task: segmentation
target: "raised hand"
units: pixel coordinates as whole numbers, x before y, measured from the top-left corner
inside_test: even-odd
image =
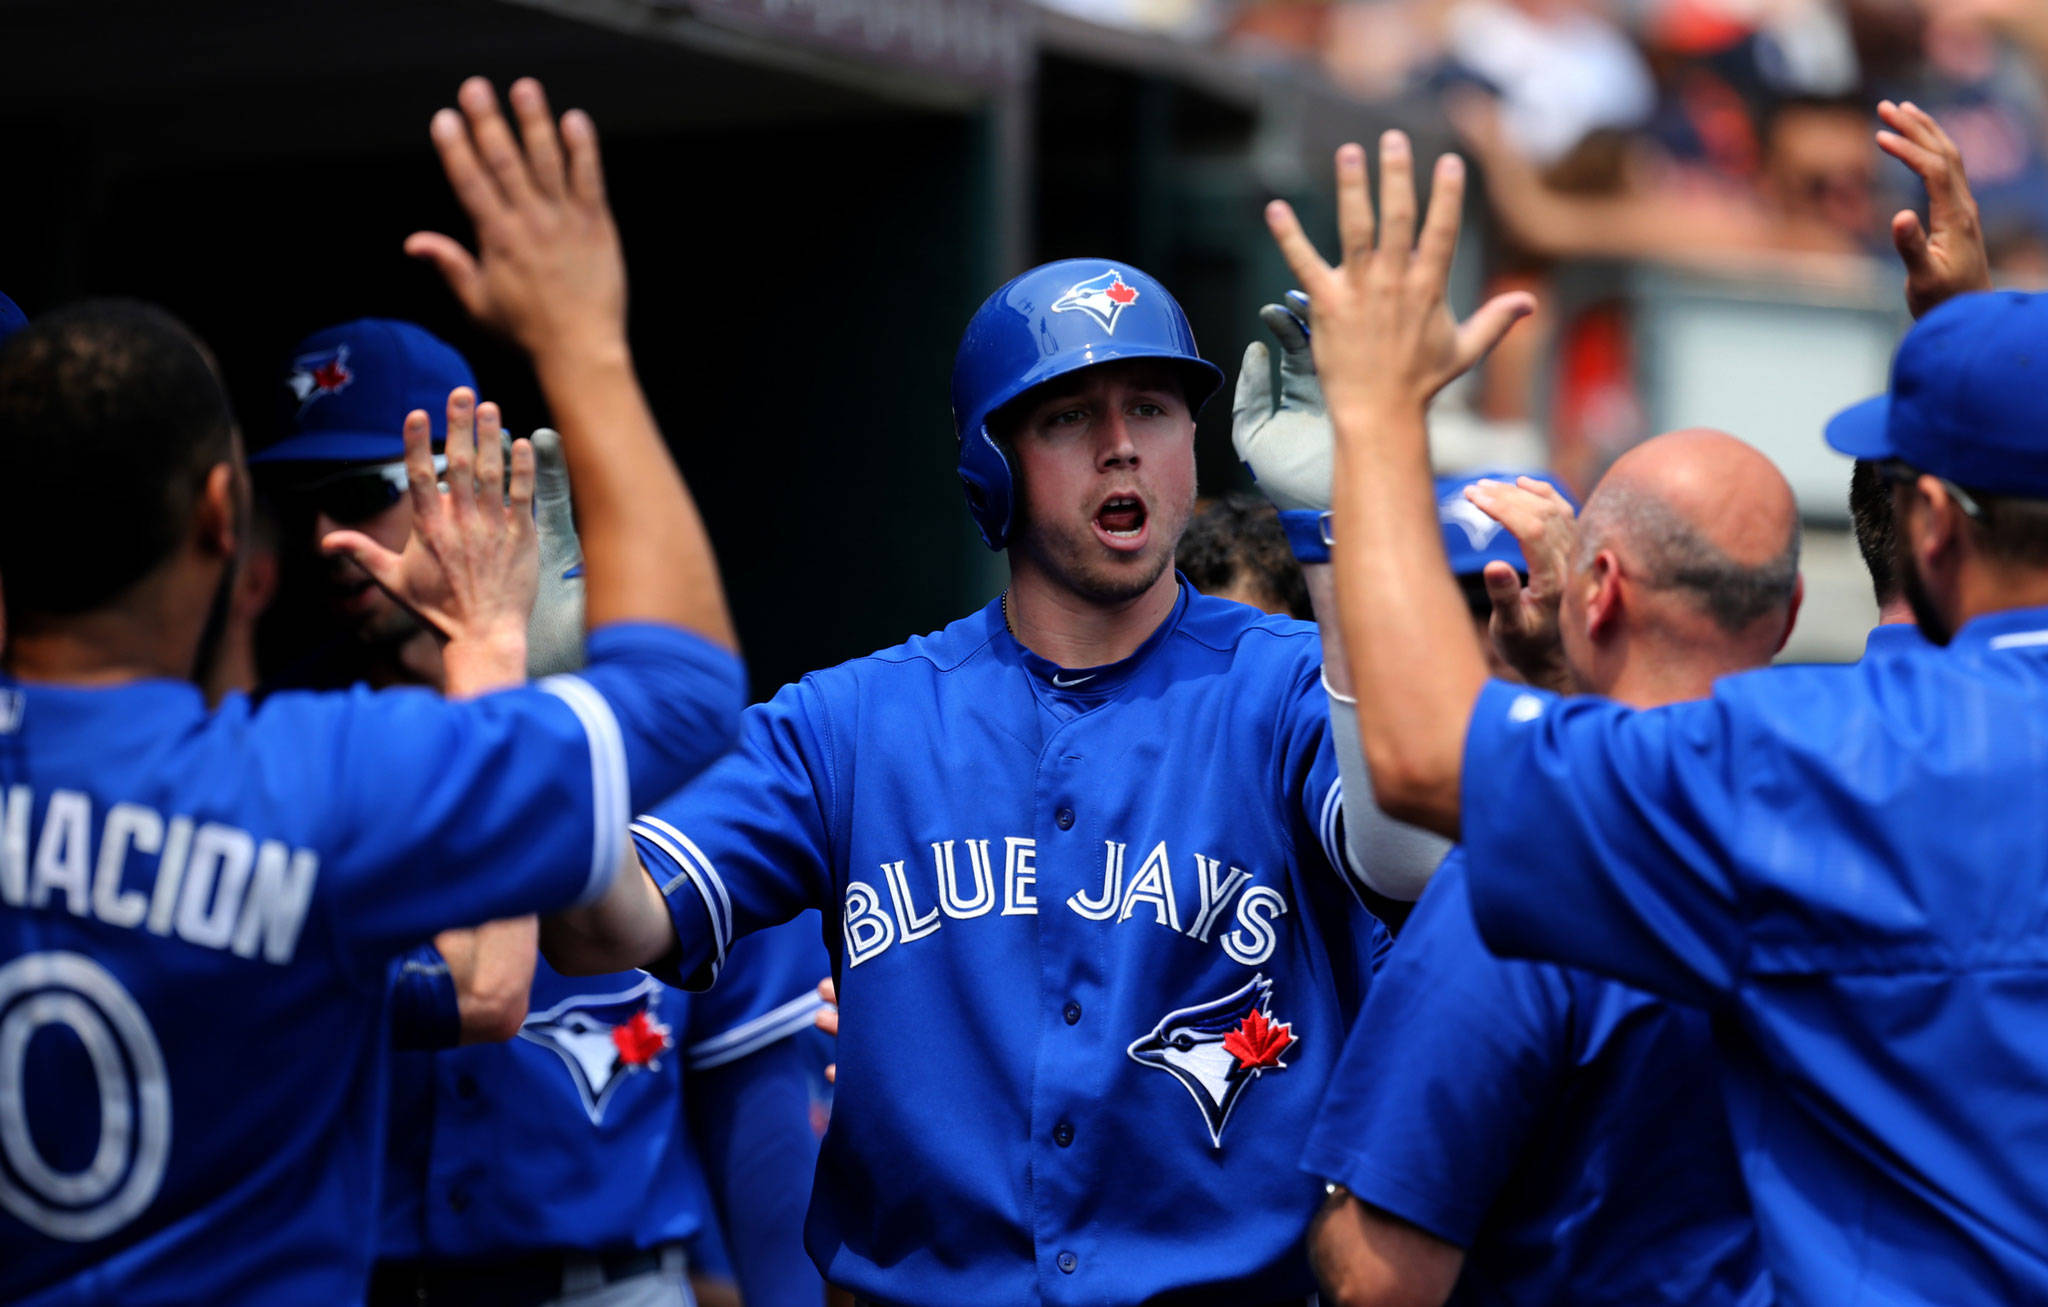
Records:
[[[1576,516],[1569,502],[1555,487],[1535,477],[1520,477],[1513,485],[1485,479],[1466,489],[1466,498],[1510,532],[1520,544],[1529,570],[1526,586],[1511,564],[1497,560],[1487,564],[1483,576],[1492,607],[1488,632],[1504,661],[1532,685],[1564,692],[1574,689],[1562,650],[1559,616],[1563,594],[1570,576],[1576,535]]]
[[[1878,115],[1890,129],[1876,133],[1878,147],[1908,165],[1923,180],[1928,196],[1928,221],[1924,228],[1916,211],[1907,208],[1893,216],[1890,227],[1893,242],[1907,270],[1906,299],[1915,319],[1956,295],[1991,289],[1992,280],[1977,207],[1967,183],[1960,151],[1933,117],[1911,102],[1880,102]]]
[[[1260,490],[1280,511],[1329,509],[1331,500],[1332,454],[1331,433],[1304,319],[1309,311],[1308,300],[1298,292],[1289,292],[1289,305],[1267,304],[1259,316],[1281,348],[1279,398],[1273,394],[1268,346],[1257,340],[1248,345],[1242,363],[1233,405],[1232,440],[1239,458],[1249,467]]]
[[[407,416],[403,433],[413,527],[403,550],[396,554],[361,532],[333,531],[321,541],[322,551],[349,555],[382,588],[445,640],[451,693],[459,693],[457,660],[460,654],[479,654],[495,668],[510,668],[509,681],[523,679],[527,624],[536,591],[538,550],[533,514],[535,467],[532,445],[523,438],[510,445],[511,477],[507,494],[499,409],[493,403],[480,405],[467,387],[451,391],[447,404],[445,492],[437,486],[427,413],[417,409]]]
[[[444,108],[432,119],[431,134],[454,192],[475,226],[479,251],[473,256],[460,242],[439,233],[417,232],[406,240],[406,253],[434,263],[469,314],[534,354],[575,343],[624,350],[626,283],[620,243],[606,199],[595,126],[587,114],[570,110],[557,127],[540,84],[529,77],[513,83],[509,99],[520,124],[517,135],[502,113],[489,81],[473,76],[459,88],[460,112]]]
[[[1450,154],[1437,160],[1430,203],[1418,237],[1411,148],[1404,133],[1390,130],[1381,139],[1381,206],[1375,223],[1362,146],[1347,143],[1336,155],[1341,262],[1334,268],[1324,261],[1285,201],[1274,201],[1265,211],[1269,228],[1312,304],[1313,352],[1328,407],[1342,425],[1345,414],[1369,424],[1376,415],[1420,410],[1446,384],[1482,359],[1518,319],[1535,310],[1533,297],[1520,292],[1495,297],[1462,324],[1454,320],[1445,296],[1459,230],[1465,177],[1462,161]]]

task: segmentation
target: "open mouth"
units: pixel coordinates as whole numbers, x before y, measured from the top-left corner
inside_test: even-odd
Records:
[[[1099,534],[1115,547],[1134,548],[1143,542],[1148,515],[1144,501],[1133,495],[1118,494],[1110,496],[1101,503],[1092,521]]]

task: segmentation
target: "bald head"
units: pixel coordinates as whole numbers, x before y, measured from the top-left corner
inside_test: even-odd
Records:
[[[1674,591],[1731,636],[1745,633],[1767,617],[1782,616],[1793,602],[1798,576],[1800,528],[1796,499],[1784,477],[1764,455],[1726,432],[1690,428],[1657,436],[1622,455],[1598,484],[1581,514],[1579,568],[1586,569],[1601,550],[1613,550],[1640,582],[1655,589]]]

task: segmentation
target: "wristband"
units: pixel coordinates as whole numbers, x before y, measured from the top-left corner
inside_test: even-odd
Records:
[[[1303,564],[1328,564],[1331,560],[1330,548],[1333,542],[1330,527],[1331,512],[1324,510],[1303,509],[1281,511],[1278,516],[1295,558]]]

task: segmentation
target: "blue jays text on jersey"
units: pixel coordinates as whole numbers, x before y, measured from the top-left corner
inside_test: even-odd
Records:
[[[2048,765],[2048,608],[1978,616],[1944,648],[1899,642],[1850,667],[1781,668],[1723,678],[1708,701],[1636,712],[1599,700],[1567,700],[1494,683],[1481,692],[1467,737],[1462,811],[1475,922],[1495,950],[1586,967],[1719,1012],[1730,1115],[1779,1301],[1796,1307],[2048,1301],[2048,999]]]
[[[1127,661],[1090,669],[1058,669],[1016,644],[995,603],[935,634],[806,678],[749,713],[738,750],[634,825],[644,862],[667,897],[681,944],[680,974],[702,981],[736,935],[820,903],[837,953],[842,1008],[838,1090],[807,1229],[807,1245],[831,1280],[893,1304],[1256,1300],[1310,1292],[1300,1238],[1323,1188],[1294,1168],[1306,1127],[1385,939],[1339,857],[1341,802],[1315,628],[1183,590],[1169,618]]]
[[[706,1224],[708,1194],[687,1129],[686,1095],[698,1092],[701,1076],[810,1029],[821,1003],[815,987],[827,964],[815,912],[741,941],[722,981],[705,994],[688,994],[637,972],[570,978],[538,965],[528,1015],[517,1037],[504,1043],[399,1054],[393,1061],[379,1258],[456,1261],[547,1250],[632,1251],[691,1240]]]
[[[724,746],[736,724],[742,685],[734,657],[669,627],[619,626],[594,633],[586,672],[457,704],[420,691],[274,695],[257,710],[237,696],[212,713],[189,683],[150,680],[106,689],[4,684],[0,758],[0,1060],[0,1278],[0,1301],[33,1304],[359,1302],[368,1271],[383,1098],[386,1002],[395,954],[442,928],[562,907],[603,887],[623,857],[631,806],[672,789]]]
[[[1707,1016],[1589,973],[1491,955],[1472,924],[1463,854],[1455,848],[1432,878],[1352,1031],[1304,1152],[1303,1169],[1343,1185],[1358,1199],[1464,1249],[1465,1259],[1449,1307],[1768,1307],[1771,1289],[1726,1121]]]

